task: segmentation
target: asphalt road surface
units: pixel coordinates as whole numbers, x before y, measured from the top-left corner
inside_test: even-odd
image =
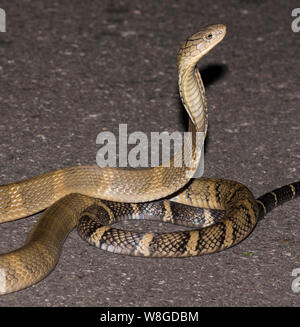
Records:
[[[225,2],[220,0],[158,1],[26,1],[21,2],[5,0],[0,5],[6,12],[6,33],[0,33],[0,183],[5,184],[34,176],[50,170],[76,165],[95,164],[97,150],[96,137],[99,132],[110,131],[117,135],[120,123],[127,123],[129,131],[158,132],[185,131],[187,118],[178,99],[176,60],[177,49],[187,36],[198,31],[203,24],[220,23],[227,25],[227,37],[198,64],[206,87],[209,107],[209,133],[205,149],[205,176],[237,180],[245,184],[258,196],[272,189],[299,179],[300,87],[300,34],[292,31],[292,9],[299,6],[299,1],[261,0],[254,1],[230,0]],[[149,259],[110,254],[89,246],[73,231],[66,240],[59,262],[54,271],[41,282],[29,288],[0,298],[0,306],[238,306],[300,306],[300,293],[292,291],[293,270],[300,268],[299,248],[300,244],[299,201],[295,200],[275,210],[261,222],[250,236],[240,244],[223,252],[201,257],[178,259]],[[0,252],[4,253],[21,246],[38,215],[26,219],[1,225]]]

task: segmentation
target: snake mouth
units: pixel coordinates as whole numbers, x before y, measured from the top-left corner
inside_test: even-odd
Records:
[[[221,24],[215,24],[217,25],[212,25],[216,27],[217,32],[216,32],[218,36],[218,43],[222,41],[225,36],[227,31],[227,27],[225,25]]]

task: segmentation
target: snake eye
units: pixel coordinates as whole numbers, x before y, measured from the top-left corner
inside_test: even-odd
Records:
[[[210,33],[205,36],[205,40],[209,41],[210,40],[213,38],[213,34],[211,33]]]

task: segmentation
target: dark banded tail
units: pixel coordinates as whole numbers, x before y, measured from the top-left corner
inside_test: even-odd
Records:
[[[265,194],[257,199],[257,203],[259,208],[259,215],[258,219],[261,219],[268,213],[273,209],[280,205],[284,203],[300,196],[300,181],[294,183],[292,183],[279,188]]]

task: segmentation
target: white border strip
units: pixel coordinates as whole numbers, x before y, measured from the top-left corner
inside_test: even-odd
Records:
[[[4,9],[0,8],[0,32],[6,32],[6,13]]]

